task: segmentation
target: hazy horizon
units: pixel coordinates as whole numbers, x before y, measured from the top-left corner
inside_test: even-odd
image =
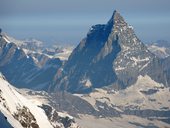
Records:
[[[7,0],[2,0],[0,6],[0,28],[5,32],[14,37],[18,39],[31,38],[35,38],[39,40],[49,43],[56,43],[54,42],[63,43],[67,43],[78,44],[86,35],[89,29],[92,25],[99,24],[104,24],[108,21],[112,14],[114,10],[118,10],[128,23],[133,26],[136,33],[139,38],[144,42],[150,42],[158,40],[165,40],[170,41],[170,35],[169,37],[170,29],[170,8],[169,10],[170,1],[166,0],[156,0],[158,1],[150,0],[146,0],[140,1],[130,0],[126,1],[116,0],[99,1],[95,0],[91,1],[87,0],[85,1],[73,0],[72,2],[56,0],[41,1],[41,0],[20,1],[14,0],[13,1]]]

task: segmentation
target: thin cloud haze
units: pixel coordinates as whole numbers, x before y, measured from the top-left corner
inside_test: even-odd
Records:
[[[170,0],[156,0],[158,1],[150,0],[145,0],[141,1],[131,0],[126,1],[118,0],[106,0],[108,1],[100,0],[102,1],[94,0],[92,1],[88,0],[84,1],[76,0],[69,1],[65,0],[31,0],[27,1],[9,0],[1,0],[0,9],[0,26],[4,31],[17,38],[27,38],[31,37],[36,38],[43,40],[47,42],[55,42],[78,43],[86,34],[91,25],[100,24],[106,23],[111,16],[114,9],[118,10],[128,22],[129,24],[133,25],[137,34],[143,42],[147,42],[154,41],[160,39],[164,39],[170,41],[170,35],[169,37],[170,29],[170,8],[169,10]]]

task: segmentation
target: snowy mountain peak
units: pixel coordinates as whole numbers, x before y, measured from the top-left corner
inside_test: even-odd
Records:
[[[116,9],[113,13],[111,18],[108,22],[108,24],[118,24],[125,23],[124,19]]]

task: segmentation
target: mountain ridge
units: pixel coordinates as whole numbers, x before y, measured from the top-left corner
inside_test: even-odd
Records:
[[[55,73],[55,69],[56,70],[62,65],[62,61],[60,59],[54,58],[50,58],[44,55],[38,55],[36,56],[40,57],[39,62],[36,61],[39,59],[36,59],[32,56],[28,55],[23,49],[19,47],[14,43],[13,43],[6,38],[5,36],[1,35],[0,40],[0,70],[5,76],[9,81],[17,87],[21,88],[22,87],[36,89],[34,88],[40,89],[47,90],[48,87]],[[46,76],[46,73],[48,73],[48,76]],[[43,62],[40,61],[42,60]]]
[[[55,90],[66,90],[72,92],[78,92],[89,91],[94,88],[102,87],[110,85],[113,85],[113,88],[118,89],[122,89],[133,84],[137,80],[137,76],[141,74],[147,74],[145,69],[153,61],[156,56],[150,52],[147,48],[138,38],[135,34],[132,26],[128,25],[120,14],[116,11],[114,11],[112,16],[107,24],[101,25],[100,24],[92,26],[90,30],[87,35],[73,51],[71,55],[68,60],[62,68],[63,72],[59,74],[57,73],[54,79],[54,83],[52,88],[55,88]]]

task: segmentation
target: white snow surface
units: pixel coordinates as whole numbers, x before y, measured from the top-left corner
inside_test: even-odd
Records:
[[[20,128],[19,124],[17,123],[18,125],[17,127],[14,125],[13,125],[13,121],[14,122],[19,122],[13,118],[12,115],[13,114],[16,112],[17,112],[17,107],[21,107],[22,108],[24,106],[28,108],[35,118],[40,128],[53,128],[49,121],[48,120],[47,116],[46,116],[44,111],[28,100],[19,93],[17,92],[15,88],[8,83],[4,78],[0,77],[0,85],[1,95],[5,100],[6,106],[5,108],[1,101],[0,105],[0,109],[3,113],[5,116],[9,117],[9,122],[14,126],[12,127],[19,128]]]
[[[130,60],[134,61],[135,66],[136,65],[141,62],[147,62],[151,59],[149,57],[143,58],[145,59],[141,59],[138,57],[139,58],[133,57],[131,57]]]
[[[44,104],[49,105],[49,101],[45,96],[39,95],[28,95],[28,92],[32,90],[26,89],[19,89],[18,91],[25,97],[34,104],[38,106],[42,106],[42,104]]]
[[[3,36],[3,38],[7,43],[11,43],[10,42],[7,38],[8,37]]]
[[[27,89],[18,89],[19,92],[30,101],[38,106],[42,106],[43,104],[48,105],[50,106],[50,102],[49,99],[51,98],[48,94],[47,92],[43,91],[35,91]],[[74,121],[74,117],[71,116],[64,111],[60,112],[57,111],[58,116],[62,118],[63,118],[69,117],[69,119],[73,119]],[[63,124],[55,121],[50,122],[55,126],[57,125],[58,126],[62,128],[64,128]],[[76,123],[71,123],[71,126],[68,128],[80,128],[80,126]],[[54,108],[53,112],[55,110]],[[31,95],[30,93],[31,91]]]
[[[115,67],[115,71],[120,71],[126,69],[126,67],[122,67],[118,66],[116,69]]]
[[[10,36],[9,36],[5,33],[2,34],[4,38],[5,37],[9,42],[13,42],[18,46],[20,47],[23,43],[24,45],[24,41],[18,40]]]
[[[2,112],[2,113],[6,118],[7,116],[7,122],[3,122],[5,121],[4,119],[2,123],[5,124],[3,123],[8,123],[15,128],[23,128],[19,122],[13,117],[9,111],[7,111],[4,107],[3,108],[1,104],[0,107],[0,112]],[[2,125],[1,123],[0,125]]]

